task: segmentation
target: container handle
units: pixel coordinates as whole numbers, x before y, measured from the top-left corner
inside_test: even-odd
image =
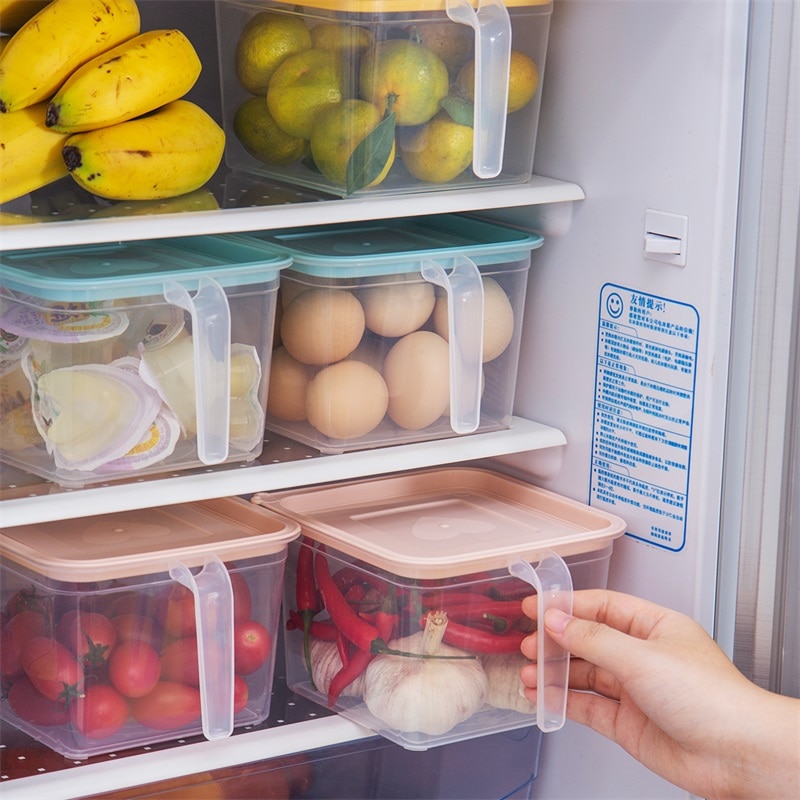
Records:
[[[509,14],[503,0],[480,0],[476,11],[469,0],[447,0],[446,13],[452,21],[472,27],[475,32],[474,59],[475,65],[474,94],[473,173],[481,179],[495,178],[502,170],[505,140],[512,32]]]
[[[186,289],[176,282],[169,281],[164,284],[165,301],[186,311],[191,315],[195,380],[196,433],[198,457],[203,464],[214,464],[224,462],[228,456],[230,415],[230,310],[225,292],[218,282],[208,277],[201,277],[197,291],[192,298]]]
[[[201,717],[203,733],[209,741],[230,736],[233,730],[234,676],[233,607],[233,592],[229,574],[224,564],[216,555],[210,554],[201,571],[196,576],[182,563],[175,563],[169,570],[170,577],[191,590],[194,597],[201,703]]]
[[[510,574],[530,584],[537,591],[537,618],[538,622],[537,653],[537,699],[536,708],[537,726],[544,732],[556,731],[563,727],[566,717],[569,664],[570,653],[545,634],[542,622],[548,608],[557,608],[568,614],[572,613],[573,588],[571,575],[565,561],[554,552],[547,549],[535,569],[526,559],[518,558],[510,562],[508,568]]]
[[[474,262],[465,256],[456,256],[453,266],[449,274],[441,264],[431,259],[422,259],[421,274],[426,281],[444,288],[448,302],[448,334],[450,377],[450,421],[453,431],[460,434],[471,433],[477,429],[480,419],[482,375],[483,333],[483,285],[480,273]]]

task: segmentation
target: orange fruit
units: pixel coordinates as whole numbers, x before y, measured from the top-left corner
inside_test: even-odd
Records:
[[[539,84],[539,72],[535,63],[528,55],[512,49],[510,60],[507,113],[511,113],[524,107],[533,99]],[[474,100],[474,61],[469,61],[460,70],[456,80],[456,90],[461,96],[470,101]]]
[[[280,128],[269,111],[265,97],[254,96],[245,100],[236,110],[233,121],[233,129],[237,137],[246,150],[256,159],[266,164],[280,166],[290,164],[300,159],[307,151],[307,142],[303,139],[290,135]]]
[[[417,125],[428,121],[437,113],[441,101],[449,92],[449,77],[446,65],[431,49],[411,40],[396,39],[378,42],[364,54],[359,73],[360,96],[382,110],[388,109],[395,112],[397,125]]]
[[[473,128],[456,123],[446,112],[442,111],[426,124],[408,135],[401,134],[399,138],[400,158],[410,173],[419,180],[435,183],[442,183],[450,181],[462,173],[472,163],[473,149]]]

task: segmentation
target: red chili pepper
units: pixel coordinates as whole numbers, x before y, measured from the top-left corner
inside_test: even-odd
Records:
[[[336,632],[336,642],[338,654],[343,667],[347,667],[351,659],[350,647],[350,643],[338,629]]]
[[[475,653],[492,654],[504,654],[518,652],[523,639],[529,634],[519,631],[511,631],[500,634],[462,624],[449,619],[443,640],[454,647]],[[424,629],[427,619],[427,614],[420,619],[420,627]]]
[[[302,538],[298,554],[296,568],[296,597],[297,609],[302,619],[303,641],[303,649],[307,672],[310,677],[313,689],[313,676],[310,653],[310,628],[314,617],[319,610],[317,602],[317,590],[314,575],[314,568],[313,563],[314,553],[312,542],[306,537]]]
[[[489,588],[489,595],[494,599],[503,601],[514,600],[521,600],[536,593],[531,585],[518,578],[512,577],[508,577],[495,583]]]
[[[365,584],[375,589],[383,595],[387,594],[389,586],[387,582],[366,570],[359,569],[357,566],[349,565],[341,568],[333,575],[333,579],[340,591],[345,595],[352,586]]]
[[[436,609],[440,608],[445,604],[458,605],[463,604],[491,602],[493,599],[486,595],[477,591],[473,592],[469,591],[449,591],[445,589],[437,591],[430,591],[423,593],[421,598],[422,604],[425,608]]]
[[[313,620],[309,627],[310,636],[327,641],[336,641],[336,628],[331,621]],[[290,610],[288,619],[286,625],[287,630],[303,630],[303,620],[300,614],[295,610]]]

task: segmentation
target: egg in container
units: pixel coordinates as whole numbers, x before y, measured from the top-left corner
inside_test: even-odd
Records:
[[[259,243],[291,259],[291,267],[281,273],[267,411],[266,428],[329,453],[335,453],[507,428],[511,420],[526,286],[532,251],[544,243],[541,236],[458,215],[444,215],[234,235],[250,244]]]
[[[0,718],[69,758],[79,759],[120,749],[201,734],[210,740],[228,737],[236,726],[261,723],[269,714],[283,576],[288,543],[299,534],[298,525],[237,497],[8,528],[0,532],[0,599],[4,612],[0,644],[0,672],[6,690],[0,702]]]
[[[410,750],[421,750],[493,733],[535,726],[546,733],[564,724],[569,656],[545,636],[537,637],[538,694],[534,705],[521,692],[520,668],[529,663],[519,648],[536,625],[522,610],[522,599],[536,594],[537,619],[551,606],[571,612],[572,588],[604,588],[614,540],[626,531],[622,519],[492,470],[463,467],[444,467],[254,496],[253,501],[300,524],[301,536],[290,544],[285,585],[287,683],[290,688]]]

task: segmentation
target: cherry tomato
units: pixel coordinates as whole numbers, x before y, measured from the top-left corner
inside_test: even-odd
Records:
[[[185,727],[199,719],[201,714],[201,702],[199,689],[181,683],[170,681],[160,681],[148,695],[130,700],[131,714],[139,723],[158,730],[173,730]]]
[[[55,639],[44,637],[35,637],[26,642],[22,649],[20,661],[25,672],[36,689],[50,700],[68,702],[83,692],[84,676],[83,667],[66,647]]]
[[[86,668],[96,668],[102,666],[108,661],[117,641],[117,632],[111,620],[103,614],[92,612],[81,612],[76,610],[66,612],[60,619],[56,629],[56,634],[59,641],[71,650]]]
[[[69,721],[69,712],[66,703],[51,700],[43,696],[33,685],[27,677],[23,675],[14,681],[8,691],[7,699],[11,710],[21,719],[34,725],[46,727],[63,724]]]
[[[159,597],[156,614],[158,620],[167,636],[173,638],[179,638],[196,635],[196,628],[194,606],[194,597],[190,589],[178,583],[173,583],[163,589]]]
[[[152,618],[138,614],[124,614],[111,619],[116,632],[118,645],[124,641],[139,640],[146,642],[155,649],[159,649],[164,638],[162,629]]]
[[[118,691],[108,684],[94,684],[87,687],[84,694],[73,701],[69,707],[69,716],[73,725],[81,734],[90,739],[103,739],[111,736],[121,728],[127,720],[129,712],[127,701]]]
[[[160,654],[161,666],[161,679],[180,682],[193,686],[199,686],[199,671],[197,641],[195,635],[175,640],[166,646]]]
[[[41,592],[34,586],[32,586],[21,589],[11,595],[6,604],[5,610],[9,617],[12,617],[23,611],[36,611],[50,618],[53,610],[53,602],[52,597]]]
[[[245,709],[249,701],[249,688],[244,678],[239,675],[234,675],[234,686],[233,707],[234,715]]]
[[[25,610],[10,618],[0,632],[0,674],[6,678],[14,678],[23,674],[23,669],[20,660],[22,649],[26,642],[35,637],[48,636],[48,621],[46,617],[37,611]]]
[[[108,673],[111,684],[123,695],[130,698],[142,697],[151,691],[159,680],[160,672],[160,663],[158,653],[153,647],[141,640],[130,640],[117,646],[111,656],[108,666]]]
[[[246,620],[250,618],[252,611],[252,596],[246,580],[240,573],[230,573],[230,577],[233,594],[233,606],[234,620]]]
[[[255,620],[247,620],[234,622],[234,669],[237,674],[247,675],[256,671],[267,661],[271,648],[271,640],[270,635],[266,628]]]

